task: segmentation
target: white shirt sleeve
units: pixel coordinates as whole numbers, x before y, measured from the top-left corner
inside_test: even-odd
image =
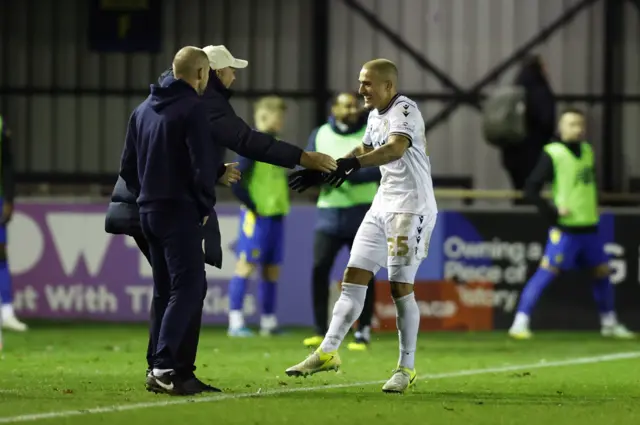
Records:
[[[401,101],[394,105],[389,113],[389,136],[395,134],[403,135],[409,139],[410,143],[412,143],[416,136],[416,131],[418,128],[417,121],[422,117],[415,106],[404,101]]]

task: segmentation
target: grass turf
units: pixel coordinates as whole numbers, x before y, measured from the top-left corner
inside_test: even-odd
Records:
[[[288,378],[283,373],[285,368],[301,360],[309,352],[300,344],[306,333],[298,331],[272,338],[230,339],[219,329],[205,328],[202,333],[197,374],[205,381],[225,389],[222,396],[196,397],[192,400],[151,394],[144,390],[146,330],[143,326],[87,324],[41,324],[24,334],[5,334],[5,349],[0,365],[0,423],[92,424],[103,423],[155,424],[161,422],[181,424],[289,424],[322,425],[359,423],[376,424],[422,423],[441,424],[597,425],[640,424],[640,357],[607,361],[539,368],[540,363],[628,352],[640,352],[640,342],[611,341],[586,333],[540,333],[534,340],[524,342],[508,340],[503,333],[422,333],[419,340],[417,366],[419,375],[434,375],[418,381],[415,388],[404,395],[382,394],[379,382],[387,379],[397,360],[397,337],[393,334],[377,335],[369,352],[341,351],[343,365],[340,373],[319,374],[307,379]],[[508,365],[532,365],[512,370],[503,370]],[[458,371],[473,370],[469,375],[459,377]],[[481,369],[502,369],[492,372]]]

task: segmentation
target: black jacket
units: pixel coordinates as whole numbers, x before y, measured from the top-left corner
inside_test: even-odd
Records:
[[[214,144],[221,154],[228,148],[247,158],[293,169],[299,162],[303,150],[293,145],[279,141],[271,136],[253,130],[236,114],[229,102],[232,92],[225,87],[211,70],[209,83],[203,97],[205,101],[208,115],[212,129],[212,138]],[[135,197],[131,194],[123,183],[117,182],[112,195],[112,201],[107,212],[105,227],[108,233],[134,235],[133,232],[140,228],[139,219],[136,206],[133,210],[130,205],[135,205]],[[214,209],[205,227],[205,261],[209,264],[220,268],[222,263],[222,253],[220,231],[216,214]],[[170,70],[165,72],[160,76],[159,82],[172,75]],[[224,169],[218,171],[218,177]]]
[[[521,167],[526,169],[526,175],[532,171],[545,145],[553,139],[556,126],[556,104],[553,92],[543,71],[539,58],[533,56],[525,60],[513,83],[524,88],[526,99],[526,113],[527,135],[523,143],[513,147],[503,149],[503,160],[506,167]]]
[[[223,162],[223,158],[212,146],[210,138],[210,129],[204,104],[195,89],[182,80],[167,77],[160,86],[152,85],[149,97],[137,107],[130,118],[120,170],[120,175],[126,183],[128,188],[137,196],[137,203],[141,212],[159,211],[178,206],[197,210],[201,218],[208,217],[216,202],[214,186],[217,180],[217,170]]]
[[[280,142],[271,135],[254,130],[241,118],[237,116],[229,100],[232,95],[232,91],[226,88],[217,77],[214,71],[210,69],[209,83],[202,97],[205,102],[209,119],[212,126],[212,136],[216,145],[221,149],[228,148],[242,156],[255,161],[264,162],[291,169],[299,164],[303,150],[295,145]],[[160,81],[172,77],[172,71],[168,70],[160,76]]]
[[[112,194],[110,203],[107,210],[105,222],[105,232],[113,234],[123,234],[135,237],[144,237],[142,233],[138,209],[135,195],[128,190],[123,179],[120,176],[117,181]],[[204,227],[204,236],[205,262],[212,266],[220,268],[222,263],[221,238],[215,209],[213,209],[207,222]]]

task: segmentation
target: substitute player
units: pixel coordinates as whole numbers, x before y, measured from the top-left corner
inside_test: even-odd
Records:
[[[257,265],[261,266],[262,278],[259,284],[259,296],[261,307],[260,333],[266,337],[277,332],[276,305],[277,285],[283,253],[284,225],[284,218],[289,213],[290,203],[286,172],[284,168],[239,157],[239,169],[245,176],[240,183],[232,186],[233,192],[243,205],[241,216],[237,252],[238,257],[235,274],[229,285],[229,298],[230,306],[228,335],[234,337],[245,337],[252,336],[253,332],[245,326],[243,307],[247,284],[254,272]],[[282,131],[286,106],[282,98],[270,96],[257,101],[254,108],[256,129],[275,137]]]
[[[394,63],[383,58],[365,63],[361,71],[359,92],[364,98],[366,107],[371,110],[362,143],[347,157],[338,160],[338,168],[328,176],[327,182],[337,187],[354,172],[363,167],[380,166],[382,179],[372,204],[356,234],[347,268],[344,274],[341,296],[335,305],[329,329],[319,348],[302,362],[285,370],[288,376],[306,376],[317,372],[338,369],[341,361],[337,350],[349,330],[363,309],[368,283],[381,267],[387,267],[391,286],[391,292],[396,308],[400,350],[398,365],[392,376],[382,387],[383,392],[404,392],[416,380],[415,354],[420,318],[420,312],[414,296],[413,285],[418,267],[427,256],[430,237],[436,222],[437,208],[432,186],[430,161],[428,155],[423,118],[415,102],[397,93],[398,72]],[[292,174],[290,184],[294,189],[318,183],[318,173],[303,170]]]
[[[590,144],[584,141],[585,125],[584,113],[576,109],[567,109],[561,116],[559,123],[560,141],[547,144],[525,187],[525,194],[556,224],[551,229],[543,258],[538,269],[526,285],[522,293],[513,325],[508,334],[517,339],[528,339],[532,336],[529,326],[530,315],[542,291],[550,284],[560,271],[583,267],[591,269],[595,280],[593,288],[594,297],[600,314],[602,336],[627,339],[635,336],[617,321],[614,306],[614,290],[611,282],[607,256],[604,251],[604,243],[598,233],[599,219],[597,189],[594,172],[594,154]],[[540,191],[546,182],[552,183],[553,206],[546,202],[540,195]]]

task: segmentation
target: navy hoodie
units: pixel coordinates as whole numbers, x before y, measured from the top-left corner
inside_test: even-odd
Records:
[[[222,159],[211,145],[211,132],[206,109],[196,91],[184,81],[173,78],[166,78],[161,86],[152,85],[150,95],[133,113],[130,119],[122,158],[120,175],[126,183],[128,189],[136,195],[141,213],[171,209],[191,205],[197,209],[201,217],[208,216],[215,205],[215,195],[214,186]]]

